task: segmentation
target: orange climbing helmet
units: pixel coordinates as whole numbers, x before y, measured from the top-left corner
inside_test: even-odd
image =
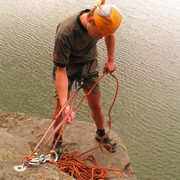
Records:
[[[106,4],[100,3],[102,4],[97,5],[97,6],[94,12],[94,16],[93,14],[95,24],[99,30],[100,32],[103,36],[107,36],[112,34],[117,30],[120,25],[122,21],[122,17],[119,12],[119,11],[116,7],[112,5]]]

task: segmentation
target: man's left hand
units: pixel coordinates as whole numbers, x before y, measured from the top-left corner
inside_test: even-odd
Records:
[[[104,68],[103,73],[106,74],[107,74],[116,70],[116,65],[115,67],[114,62],[111,62],[107,61],[104,66]]]

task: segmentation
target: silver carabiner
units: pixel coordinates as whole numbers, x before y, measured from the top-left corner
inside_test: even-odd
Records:
[[[28,164],[33,165],[40,165],[41,163],[50,162],[50,163],[55,162],[58,160],[58,154],[53,150],[51,150],[47,155],[41,154],[39,158],[36,157],[32,159],[28,162]]]
[[[26,167],[23,163],[22,165],[14,166],[14,170],[18,171],[19,172],[25,171],[27,167],[27,165]]]
[[[58,159],[58,153],[57,155],[56,151],[52,150],[46,155],[42,154],[41,156],[40,154],[40,158],[37,157],[37,153],[33,154],[35,155],[35,158],[33,158],[27,162],[27,164],[32,165],[37,165],[35,166],[42,164],[40,163],[45,163],[46,161],[52,163],[56,162]],[[17,172],[25,171],[28,166],[25,165],[25,163],[21,164],[23,165],[14,166],[14,170],[19,171]]]
[[[46,161],[46,155],[42,154],[42,156],[41,154],[39,159],[41,163],[45,163]]]
[[[28,163],[28,164],[33,165],[40,165],[41,162],[40,162],[39,158],[35,158],[31,159]]]
[[[45,156],[45,161],[47,161],[51,163],[53,162],[57,162],[58,158],[58,155],[56,151],[52,150],[51,149],[50,153]]]

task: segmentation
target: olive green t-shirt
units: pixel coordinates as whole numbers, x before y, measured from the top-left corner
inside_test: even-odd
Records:
[[[97,49],[96,44],[98,40],[98,39],[91,37],[81,23],[80,19],[80,15],[84,13],[90,11],[87,9],[79,13],[71,16],[67,18],[62,22],[58,25],[56,33],[54,50],[53,55],[54,60],[53,61],[55,65],[56,66],[63,67],[67,67],[72,64],[85,64],[93,60],[97,59]]]

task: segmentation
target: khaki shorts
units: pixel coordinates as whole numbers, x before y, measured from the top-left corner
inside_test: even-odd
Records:
[[[74,82],[78,81],[79,83],[82,83],[82,86],[81,86],[83,89],[90,90],[94,84],[98,79],[99,78],[98,73],[98,64],[97,60],[93,60],[87,64],[73,64],[67,67],[68,83],[68,87],[69,93],[72,90]],[[99,82],[93,89],[92,91],[93,93],[100,92],[100,89]],[[56,91],[55,89],[55,93],[54,97],[57,98],[58,98],[58,96]],[[81,77],[84,80],[81,82]],[[74,88],[75,90],[75,85]]]

